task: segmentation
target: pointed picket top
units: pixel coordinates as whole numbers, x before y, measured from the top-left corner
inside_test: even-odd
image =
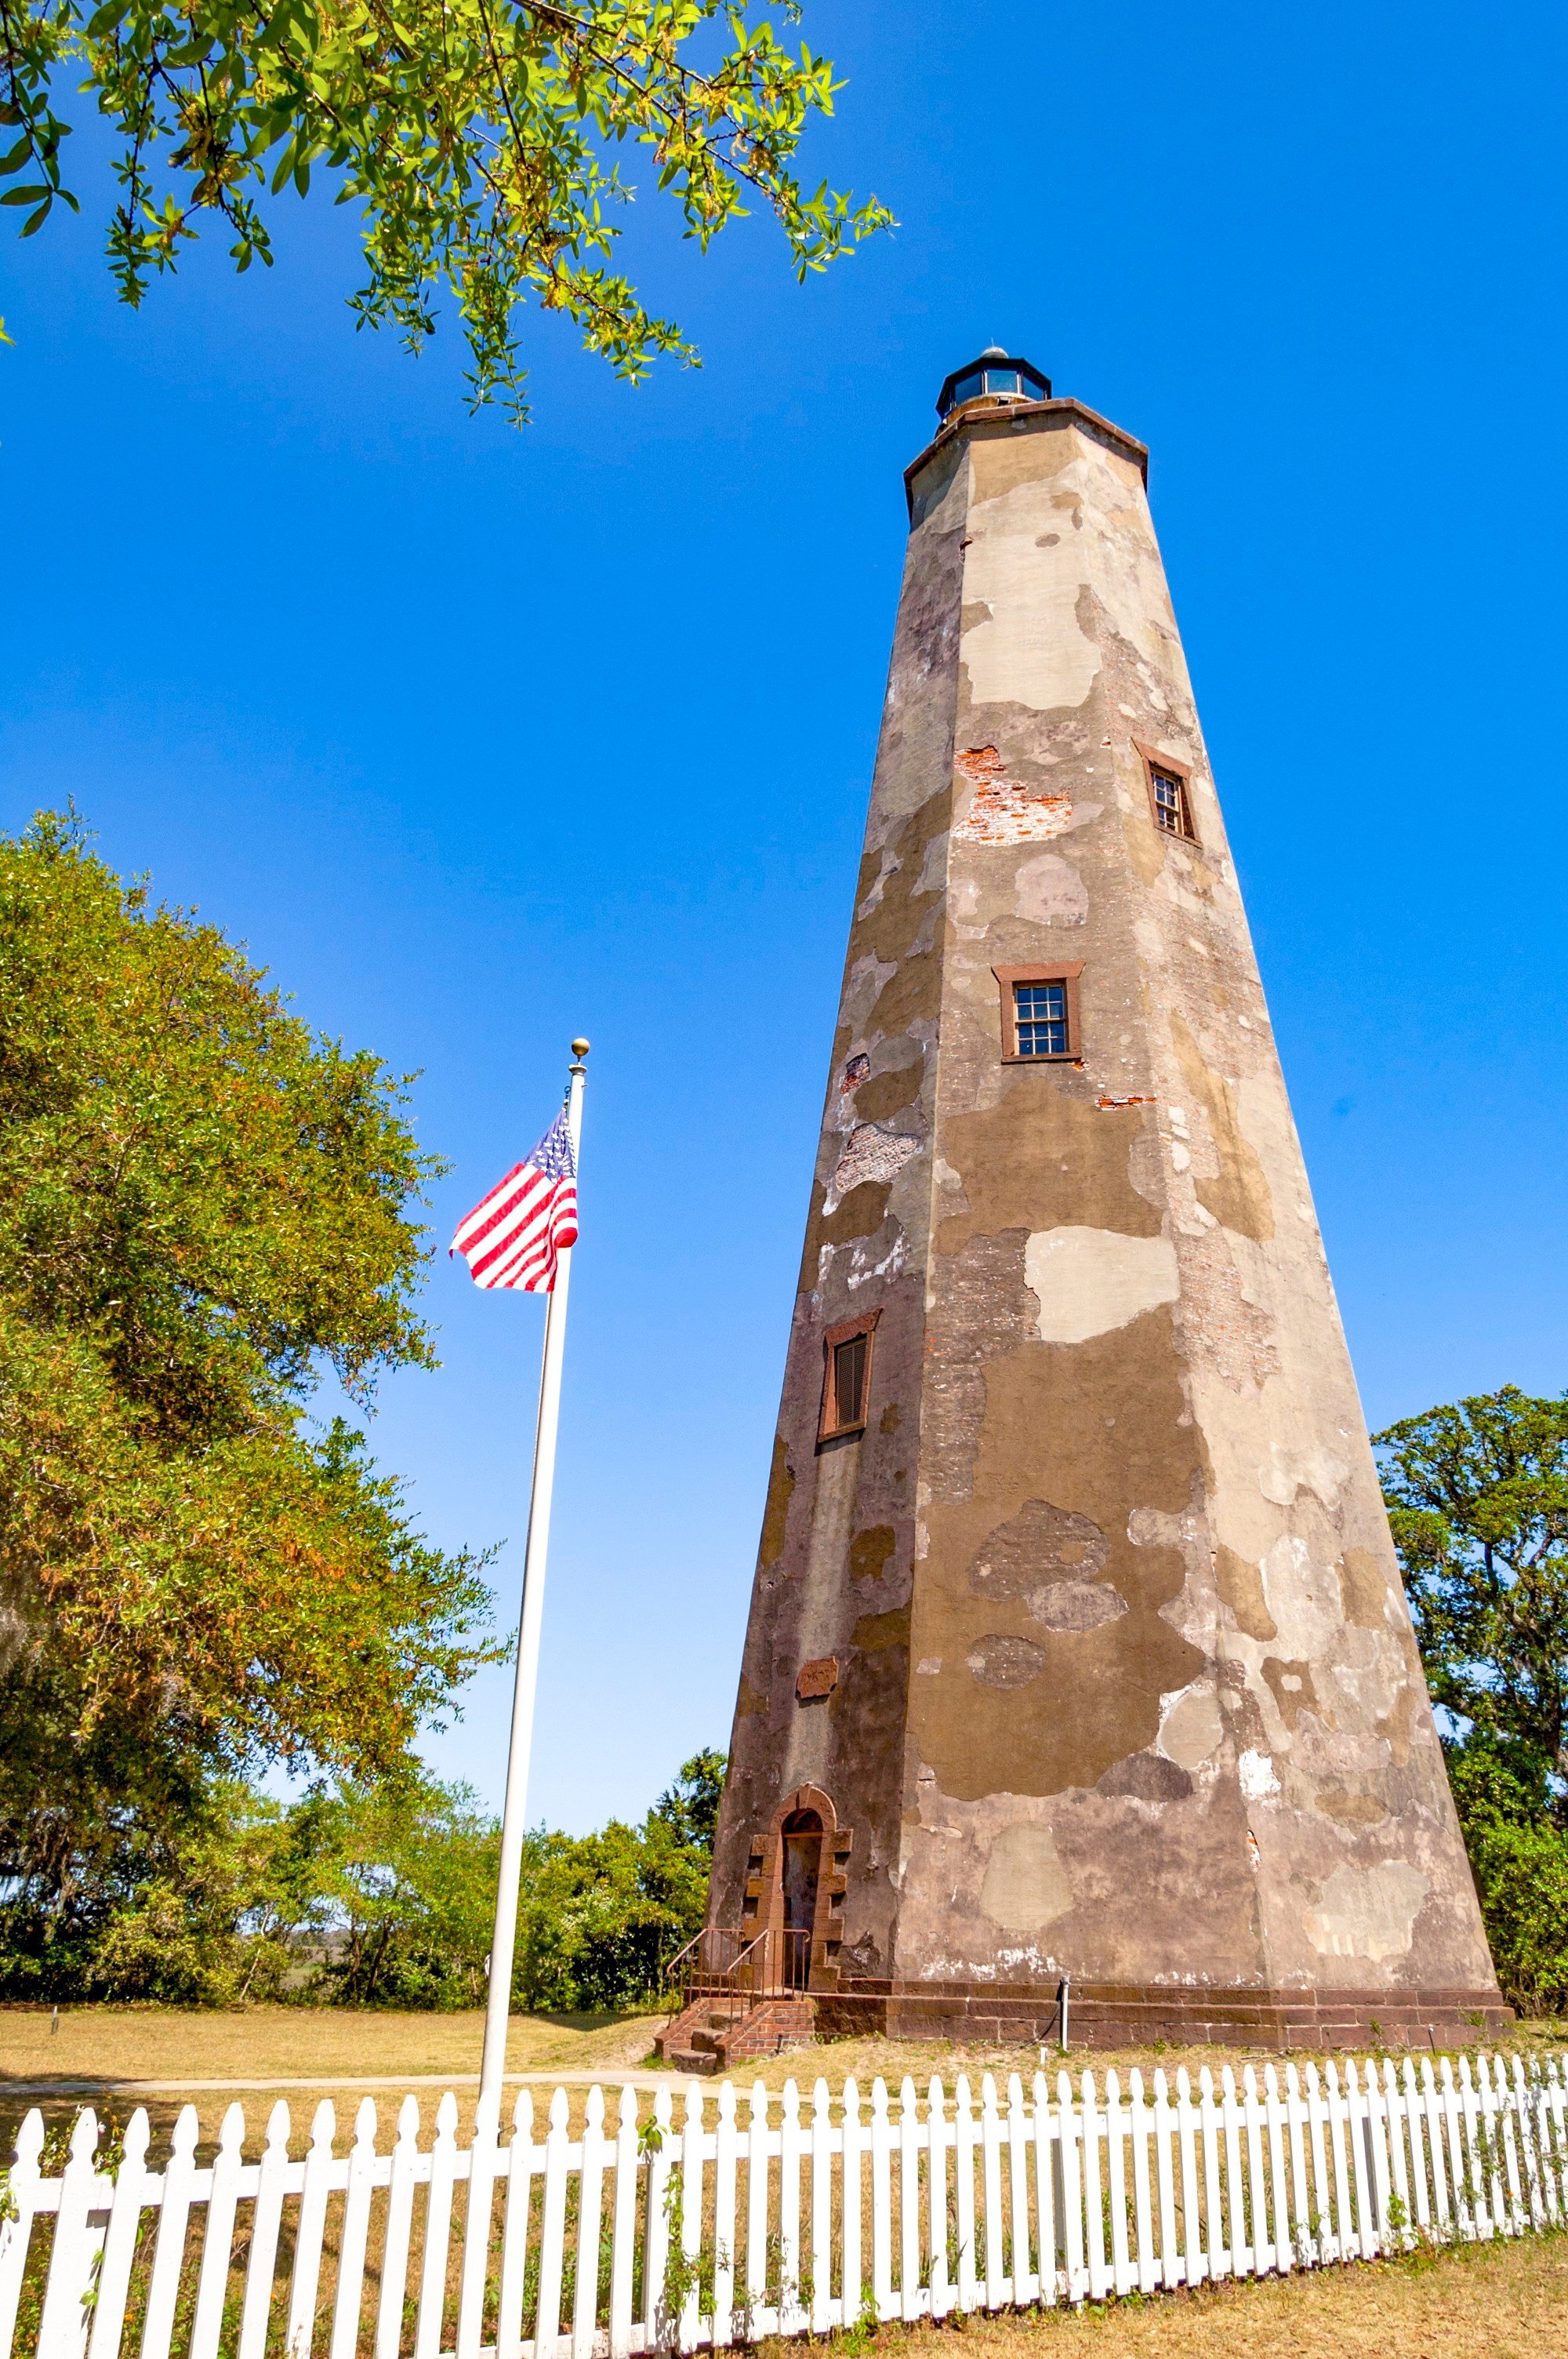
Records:
[[[1156,2067],[1152,2074],[1152,2093],[1154,2103],[1162,2105],[1169,2104],[1169,2086],[1164,2068]]]
[[[437,2109],[436,2125],[438,2138],[441,2143],[454,2143],[459,2122],[459,2110],[455,2093],[449,2090],[443,2093]]]
[[[826,2129],[831,2125],[831,2101],[827,2081],[823,2077],[818,2077],[814,2085],[813,2099],[813,2124]]]
[[[548,2109],[549,2134],[565,2138],[568,2130],[569,2118],[569,2103],[565,2088],[557,2087],[552,2095]]]
[[[353,2147],[359,2154],[373,2156],[378,2118],[375,2103],[367,2095],[362,2099],[355,2114]]]
[[[873,2080],[871,2097],[871,2107],[874,2125],[885,2124],[889,2118],[889,2098],[885,2080],[880,2075]]]
[[[1199,2077],[1200,2098],[1203,2104],[1211,2105],[1214,2102],[1215,2093],[1213,2075],[1209,2067],[1205,2066],[1200,2069]]]
[[[90,2108],[84,2108],[78,2115],[73,2125],[69,2146],[70,2165],[79,2169],[91,2166],[97,2150],[99,2127],[95,2113]]]
[[[1119,2074],[1112,2067],[1106,2074],[1106,2104],[1113,2107],[1120,2103],[1120,2085]]]
[[[264,2156],[276,2160],[287,2159],[291,2126],[290,2112],[286,2101],[276,2100],[269,2113],[265,2134]]]
[[[845,2122],[859,2125],[861,2101],[858,2083],[854,2076],[849,2076],[844,2083],[841,2104],[842,2117]]]
[[[734,2131],[736,2121],[738,2096],[733,2082],[727,2079],[721,2085],[718,2097],[718,2108],[719,2122],[727,2131]],[[825,2087],[825,2083],[818,2082],[818,2087]]]
[[[1086,2105],[1092,2108],[1097,2104],[1097,2089],[1094,2073],[1086,2066],[1081,2072],[1080,2087],[1082,2101]]]
[[[175,2123],[170,2141],[172,2157],[181,2160],[189,2160],[194,2155],[199,2136],[199,2120],[195,2106],[189,2103],[181,2108]],[[323,2106],[322,2110],[330,2114],[330,2106]]]
[[[673,2114],[673,2094],[668,2087],[661,2087],[656,2093],[654,2100],[654,2119],[658,2131],[661,2147],[672,2135]]]
[[[533,2095],[530,2090],[525,2087],[519,2091],[514,2104],[513,2122],[514,2136],[532,2139],[535,2110]]]
[[[941,2123],[946,2120],[946,2098],[945,2085],[940,2076],[933,2075],[929,2083],[927,2093],[928,2116],[934,2122]]]
[[[1266,2098],[1271,2104],[1279,2103],[1280,2093],[1279,2075],[1273,2061],[1268,2061],[1264,2069],[1264,2090]]]
[[[602,2127],[605,2115],[605,2101],[602,2088],[597,2083],[589,2088],[585,2106],[585,2124],[597,2133],[602,2134]]]
[[[1472,2096],[1476,2093],[1469,2053],[1463,2053],[1459,2060],[1459,2071],[1461,2090],[1466,2096]]]
[[[500,2111],[503,2093],[499,2090],[492,2092],[481,2091],[476,2104],[472,2134],[472,2145],[490,2147],[498,2143],[500,2135]]]
[[[750,2106],[752,2127],[764,2130],[768,2123],[769,2104],[769,2092],[762,2078],[757,2078],[752,2085],[750,2096]]]
[[[636,2128],[638,2121],[638,2099],[636,2091],[629,2085],[623,2085],[621,2093],[619,2106],[619,2121],[622,2128]]]
[[[313,2116],[311,2135],[311,2148],[313,2152],[319,2151],[330,2157],[332,2153],[336,2125],[335,2109],[330,2100],[323,2099],[319,2104]],[[191,2114],[194,2121],[194,2108]]]
[[[1049,2104],[1048,2084],[1044,2068],[1037,2068],[1032,2080],[1032,2095],[1036,2113],[1044,2113]]]
[[[1071,2112],[1074,2101],[1073,2084],[1067,2069],[1064,2068],[1058,2071],[1057,2085],[1057,2097],[1059,2104],[1065,2112]]]
[[[796,2082],[792,2076],[786,2079],[783,2089],[782,2106],[784,2122],[787,2128],[798,2129],[800,2111],[800,2093]]]
[[[1244,2098],[1249,2105],[1256,2104],[1258,2098],[1258,2083],[1254,2067],[1249,2063],[1244,2067],[1242,2080],[1242,2091]]]
[[[1324,2075],[1327,2094],[1331,2104],[1340,2097],[1340,2082],[1336,2060],[1331,2057],[1326,2060]]]
[[[972,2113],[971,2088],[968,2074],[960,2072],[957,2079],[955,2088],[955,2099],[957,2114],[962,2118],[968,2118]]]
[[[1228,2063],[1222,2067],[1221,2086],[1225,2102],[1228,2104],[1234,2104],[1237,2101],[1237,2090],[1233,2068]]]
[[[26,2114],[17,2131],[14,2150],[17,2165],[37,2167],[45,2138],[45,2127],[41,2111],[35,2106]]]
[[[1184,2105],[1189,2105],[1192,2101],[1192,2095],[1190,2077],[1186,2066],[1182,2066],[1177,2069],[1176,2080],[1178,2102]]]
[[[918,2099],[914,2076],[906,2074],[902,2080],[900,2091],[900,2121],[913,2125],[917,2120]]]
[[[151,2132],[149,2118],[146,2107],[136,2107],[128,2123],[124,2135],[123,2148],[126,2162],[138,2165],[143,2163],[150,2141]]]
[[[981,2100],[982,2115],[988,2118],[996,2116],[998,2108],[998,2097],[994,2075],[989,2071],[982,2075]]]
[[[1023,2103],[1023,2093],[1022,2076],[1015,2071],[1009,2074],[1007,2093],[1009,2109],[1013,2112],[1022,2107]]]
[[[226,2109],[220,2126],[218,2141],[219,2158],[231,2157],[240,2158],[243,2144],[245,2126],[245,2116],[243,2105],[236,2100]]]

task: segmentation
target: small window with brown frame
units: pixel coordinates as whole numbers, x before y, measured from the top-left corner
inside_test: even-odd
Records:
[[[1001,1043],[1004,1062],[1077,1061],[1080,1057],[1079,985],[1082,962],[1059,963],[1049,967],[1000,967],[993,969],[1000,992]]]
[[[1192,815],[1191,769],[1156,749],[1133,740],[1144,767],[1152,811],[1158,831],[1179,841],[1195,842],[1198,837]]]
[[[824,1336],[825,1365],[818,1439],[820,1442],[863,1431],[867,1423],[875,1330],[880,1317],[880,1308],[829,1328]]]

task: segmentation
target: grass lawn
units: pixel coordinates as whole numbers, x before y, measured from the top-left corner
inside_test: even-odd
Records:
[[[1359,2264],[1292,2277],[1052,2312],[972,2318],[960,2327],[884,2328],[865,2340],[865,2359],[1568,2359],[1568,2238],[1556,2234],[1475,2246],[1391,2263]],[[777,2343],[763,2347],[772,2359],[802,2346]]]
[[[196,2104],[204,2136],[211,2136],[231,2101],[243,2105],[251,2140],[258,2139],[274,2101],[285,2097],[299,2136],[323,2097],[333,2101],[343,2131],[367,2093],[389,2125],[404,2089],[417,2079],[452,2080],[465,2128],[471,2114],[475,2090],[455,2084],[478,2072],[482,2044],[481,2013],[428,2014],[274,2006],[211,2013],[146,2006],[62,2008],[56,2033],[48,2009],[0,2008],[0,2150],[6,2147],[23,2110],[36,2103],[53,2122],[91,2103],[122,2119],[139,2103],[163,2128],[186,2102]],[[958,2072],[1033,2075],[1042,2060],[1036,2048],[957,2047],[947,2043],[843,2039],[741,2066],[733,2076],[744,2090],[759,2078],[775,2091],[793,2077],[807,2094],[819,2076],[835,2093],[852,2074],[865,2096],[879,2075],[894,2093],[907,2073],[922,2090],[934,2073],[950,2089]],[[514,2019],[507,2049],[510,2073],[595,2076],[612,2088],[624,2078],[684,2090],[680,2077],[653,2066],[650,2052],[663,2015],[524,2017]],[[1058,2070],[1163,2069],[1260,2065],[1279,2058],[1219,2049],[1046,2054],[1045,2068],[1053,2087]],[[1511,2045],[1560,2055],[1568,2048],[1568,2021],[1520,2026]],[[196,2081],[251,2086],[144,2092],[125,2084]],[[442,2088],[415,2087],[423,2116],[432,2116]],[[302,2079],[330,2084],[308,2090],[280,2085]],[[572,2091],[574,2122],[580,2115],[583,2090]],[[384,2084],[369,2092],[352,2083],[373,2077]],[[42,2091],[38,2083],[94,2083]]]

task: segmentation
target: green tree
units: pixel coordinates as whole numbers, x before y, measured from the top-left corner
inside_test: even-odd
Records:
[[[1531,1398],[1514,1386],[1396,1423],[1378,1436],[1385,1495],[1430,1690],[1449,1721],[1444,1740],[1449,1774],[1501,1987],[1513,2004],[1530,2012],[1568,2003],[1568,1400]]]
[[[1401,1421],[1373,1438],[1383,1455],[1383,1486],[1431,1691],[1439,1707],[1490,1734],[1527,1782],[1541,1779],[1546,1808],[1568,1825],[1568,1397],[1535,1399],[1511,1386]]]
[[[660,353],[696,357],[673,322],[648,313],[629,279],[607,266],[619,233],[613,215],[633,198],[611,152],[627,142],[648,148],[654,177],[702,248],[755,198],[776,217],[799,275],[820,268],[891,220],[884,206],[800,186],[795,161],[811,119],[832,113],[832,67],[805,47],[795,56],[765,20],[753,26],[721,0],[586,0],[568,7],[481,0],[0,0],[0,123],[15,135],[0,159],[25,235],[38,230],[58,199],[77,209],[62,171],[67,108],[79,90],[113,125],[120,144],[107,251],[123,299],[135,305],[209,218],[225,224],[238,269],[273,258],[265,198],[327,178],[340,201],[359,204],[367,276],[351,302],[362,323],[395,322],[414,349],[434,330],[437,290],[451,290],[471,350],[474,402],[501,397],[524,416],[515,313],[524,300],[569,315],[591,349],[635,381]]]
[[[402,1114],[405,1086],[373,1057],[314,1037],[222,934],[114,876],[71,821],[47,815],[0,846],[0,1866],[40,1946],[93,1940],[104,1908],[176,1868],[179,1832],[201,1819],[209,1782],[272,1760],[374,1777],[398,1769],[412,1740],[479,1663],[495,1657],[479,1560],[429,1549],[348,1424],[309,1425],[308,1396],[325,1370],[362,1407],[381,1370],[434,1364],[413,1303],[424,1236],[408,1210],[431,1170]]]

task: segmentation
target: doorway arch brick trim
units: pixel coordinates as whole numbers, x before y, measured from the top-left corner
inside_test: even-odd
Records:
[[[842,1904],[847,1886],[846,1864],[853,1842],[853,1830],[841,1826],[830,1795],[809,1782],[783,1798],[764,1832],[752,1839],[744,1891],[743,1934],[748,1940],[765,1931],[783,1931],[784,1921],[783,1853],[784,1822],[798,1812],[816,1812],[822,1824],[822,1854],[811,1942],[810,1987],[815,1991],[837,1984],[842,1931]]]

